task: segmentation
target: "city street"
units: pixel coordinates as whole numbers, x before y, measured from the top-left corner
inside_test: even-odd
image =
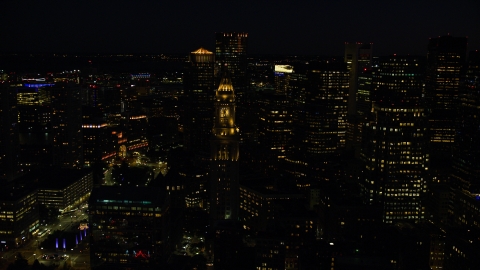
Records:
[[[82,205],[78,210],[61,215],[57,221],[53,224],[45,224],[40,226],[39,232],[44,232],[45,230],[49,231],[40,237],[34,236],[30,239],[21,247],[11,249],[7,252],[3,253],[1,258],[0,269],[7,269],[8,265],[14,262],[18,253],[28,260],[28,264],[32,265],[36,258],[41,264],[48,265],[54,264],[62,265],[65,261],[73,266],[73,269],[89,269],[90,258],[88,248],[88,237],[84,238],[76,247],[69,250],[58,249],[54,246],[50,247],[42,246],[42,242],[49,237],[48,235],[58,230],[61,231],[77,231],[81,221],[88,218],[86,205]],[[54,259],[43,258],[43,255],[48,255],[53,256],[58,253],[58,257]],[[65,255],[67,255],[66,259],[60,258]]]
[[[154,179],[161,173],[164,175],[166,175],[168,171],[168,166],[166,162],[149,162],[149,159],[142,155],[140,155],[134,158],[130,158],[129,166],[145,166],[150,168],[153,169],[154,174],[152,178]],[[115,184],[115,182],[112,177],[113,164],[112,167],[109,167],[104,173],[104,182],[103,180],[104,185],[111,186]],[[122,163],[122,161],[118,161],[114,164],[120,166]]]

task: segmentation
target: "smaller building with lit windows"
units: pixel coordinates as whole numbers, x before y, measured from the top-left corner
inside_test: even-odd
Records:
[[[147,115],[143,114],[123,113],[120,127],[124,130],[127,139],[127,143],[126,143],[128,151],[140,151],[148,147],[148,141],[146,135],[148,124],[148,120]]]
[[[118,135],[112,133],[112,128],[102,119],[97,119],[93,117],[86,117],[84,113],[82,127],[83,139],[84,161],[86,166],[91,166],[102,161],[108,161],[114,157],[117,153],[117,145],[119,140]]]
[[[243,181],[240,187],[240,218],[248,228],[257,231],[264,231],[267,229],[268,223],[272,221],[275,217],[275,215],[278,210],[278,204],[284,201],[292,202],[304,199],[304,195],[299,193],[287,192],[283,192],[278,190],[274,190],[272,186],[258,184],[258,179],[250,181]]]
[[[86,201],[93,187],[93,174],[91,170],[83,169],[85,170],[67,169],[57,169],[35,174],[38,179],[39,186],[38,193],[38,202],[48,207],[58,209],[61,211],[70,210],[81,203]]]
[[[19,247],[32,237],[33,232],[38,229],[39,223],[39,213],[37,205],[37,190],[33,188],[23,188],[17,189],[7,188],[3,188],[0,192],[0,249],[3,250]]]

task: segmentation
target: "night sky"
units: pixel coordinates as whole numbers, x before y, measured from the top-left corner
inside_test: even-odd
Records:
[[[2,0],[0,4],[0,52],[87,52],[110,53],[187,53],[201,46],[213,51],[215,32],[232,31],[249,33],[248,54],[294,54],[343,55],[345,41],[374,42],[374,55],[383,55],[395,53],[425,55],[429,37],[436,37],[442,35],[469,36],[469,50],[480,49],[480,0],[434,1],[411,0],[399,1],[304,0],[290,1],[245,0],[227,1],[138,0],[134,1],[120,0],[67,0],[63,1],[33,0]]]

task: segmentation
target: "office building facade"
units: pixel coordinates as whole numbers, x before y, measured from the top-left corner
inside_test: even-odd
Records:
[[[18,125],[18,112],[16,94],[16,89],[10,86],[10,83],[6,80],[0,80],[0,126],[1,130],[0,139],[0,181],[4,181],[11,180],[18,172],[18,157],[19,143],[18,138],[19,134]]]
[[[425,213],[423,199],[426,188],[426,180],[429,164],[429,154],[427,150],[426,114],[422,99],[423,77],[421,64],[419,58],[411,57],[392,56],[380,59],[379,65],[372,71],[375,96],[372,120],[364,124],[364,140],[362,146],[361,157],[364,162],[363,174],[360,181],[365,203],[382,207],[382,220],[386,223],[393,223],[405,221],[417,222],[425,218]]]
[[[452,159],[451,186],[455,192],[455,201],[453,205],[453,220],[456,225],[480,228],[480,177],[480,165],[479,161],[480,155],[480,117],[480,53],[477,51],[470,52],[466,70],[466,75],[461,87],[459,95],[459,106],[458,110],[460,114],[456,122],[456,135]]]
[[[337,172],[332,165],[337,157],[344,152],[346,143],[345,138],[346,132],[349,83],[349,73],[344,63],[319,62],[310,63],[305,76],[297,77],[298,81],[293,95],[293,123],[291,144],[285,156],[284,168],[287,173],[297,178],[297,187],[304,189],[310,187],[313,181],[320,179],[327,181],[334,178]],[[300,178],[304,178],[305,182],[300,183]]]
[[[466,59],[467,37],[462,37],[443,36],[436,38],[430,38],[428,45],[425,94],[428,104],[428,111],[430,135],[430,142],[435,152],[433,153],[434,160],[451,160],[452,151],[452,147],[455,141],[456,120],[458,116],[458,99],[462,77],[464,73],[464,66]]]
[[[32,238],[33,233],[39,228],[39,213],[37,203],[37,190],[33,188],[21,188],[13,189],[9,187],[0,192],[0,203],[1,207],[0,212],[0,250],[9,250],[13,248],[17,248],[25,243]]]
[[[348,107],[346,133],[346,147],[351,150],[358,152],[361,141],[362,131],[361,127],[363,122],[365,122],[365,111],[370,109],[371,107],[369,96],[371,80],[371,74],[373,43],[350,42],[346,42],[345,47],[344,64],[345,62],[350,75],[349,80]]]
[[[171,250],[168,230],[169,210],[168,198],[161,188],[143,187],[132,188],[126,187],[100,187],[93,190],[89,200],[90,242],[90,256],[92,269],[159,269]]]
[[[80,94],[80,89],[76,84],[69,83],[67,84],[58,84],[48,89],[51,95],[52,116],[53,154],[53,164],[65,168],[82,168],[84,163],[83,156],[82,114]]]
[[[344,61],[347,65],[347,69],[350,71],[349,87],[348,113],[352,116],[356,114],[357,106],[357,97],[359,86],[359,79],[364,71],[371,69],[372,63],[372,57],[373,43],[358,43],[360,42],[353,43],[345,42],[345,52]]]
[[[73,209],[87,200],[93,187],[93,172],[87,169],[80,170],[74,169],[60,169],[59,168],[46,172],[35,173],[35,177],[38,177],[39,184],[38,193],[38,203],[44,205],[49,208],[57,209],[61,212],[67,211]]]
[[[211,129],[213,121],[213,100],[215,92],[215,83],[214,76],[215,60],[214,53],[200,47],[197,51],[191,52],[189,60],[186,64],[184,83],[184,93],[186,97],[185,117],[184,126],[184,149],[196,153],[208,153],[210,144]]]
[[[216,37],[215,44],[215,59],[217,67],[217,84],[225,69],[229,72],[232,82],[234,88],[238,97],[242,96],[247,85],[246,75],[247,65],[247,49],[248,33],[224,32],[215,33]]]

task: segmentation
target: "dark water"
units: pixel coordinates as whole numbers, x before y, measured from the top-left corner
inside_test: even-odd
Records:
[[[182,55],[178,56],[141,55],[129,56],[95,55],[82,55],[32,54],[0,54],[0,69],[7,72],[28,73],[35,73],[56,72],[68,70],[83,70],[94,69],[100,72],[157,72],[175,70],[182,70],[187,57]]]

